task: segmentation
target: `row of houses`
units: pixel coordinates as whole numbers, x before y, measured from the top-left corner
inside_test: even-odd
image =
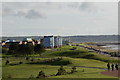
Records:
[[[63,46],[62,45],[62,37],[60,36],[44,36],[43,38],[39,40],[35,40],[31,38],[25,38],[21,41],[13,40],[9,40],[9,39],[5,41],[2,41],[2,47],[4,47],[9,48],[10,44],[14,43],[17,44],[31,44],[32,45],[41,44],[46,48],[55,48]]]
[[[29,44],[33,45],[40,44],[40,41],[38,40],[34,40],[31,38],[25,38],[21,41],[17,40],[11,40],[9,39],[5,41],[2,41],[2,47],[9,48],[10,44]]]

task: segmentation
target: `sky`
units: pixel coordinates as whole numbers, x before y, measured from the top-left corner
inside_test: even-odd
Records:
[[[2,21],[2,33],[0,33],[0,35],[5,36],[34,36],[53,35],[59,35],[63,36],[78,35],[109,35],[118,34],[118,3],[116,2],[5,2],[1,4],[0,5],[2,5],[2,10],[0,10],[0,14],[2,14],[2,20],[0,20],[1,23]]]

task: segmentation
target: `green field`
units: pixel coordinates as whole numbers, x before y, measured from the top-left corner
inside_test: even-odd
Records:
[[[8,65],[7,66],[3,64],[4,68],[3,66],[3,77],[5,77],[5,78],[9,76],[11,76],[13,78],[29,78],[31,74],[32,75],[35,77],[37,76],[38,72],[42,70],[44,71],[46,75],[49,75],[56,74],[59,67],[59,66],[47,64],[46,65],[38,64],[27,64],[23,63],[25,64],[16,65],[12,66]],[[90,68],[85,68],[77,67],[78,72],[77,72],[73,74],[67,75],[55,76],[49,77],[51,78],[55,78],[57,77],[66,78],[64,77],[69,78],[99,78],[101,75],[101,78],[113,78],[109,76],[106,76],[99,73],[105,70]],[[82,59],[62,58],[64,59],[71,60],[69,61],[73,63],[64,66],[64,67],[68,72],[70,71],[72,66],[83,66],[94,67],[98,67],[105,68],[106,63],[104,62],[99,61],[95,60]],[[84,69],[84,72],[81,71]],[[16,63],[18,62],[13,62]]]
[[[33,78],[37,78],[36,77],[41,70],[44,71],[45,75],[49,76],[48,79],[49,78],[115,78],[115,77],[103,75],[99,73],[106,70],[102,69],[98,69],[101,68],[106,68],[106,65],[108,61],[112,62],[116,62],[118,61],[111,58],[107,57],[106,56],[97,54],[93,52],[90,52],[82,48],[74,46],[63,46],[62,48],[50,49],[45,51],[42,55],[43,56],[35,55],[28,55],[31,56],[29,60],[26,60],[25,57],[10,57],[6,58],[6,57],[8,55],[3,55],[4,58],[2,58],[2,77],[5,78],[9,78],[7,77],[14,78],[30,78],[31,74]],[[72,67],[75,66],[76,66],[77,70],[78,71],[72,74],[69,74],[57,76],[50,76],[48,75],[51,75],[56,74],[58,70],[61,65],[62,65],[67,72],[70,72]],[[6,60],[8,60],[10,61],[9,65],[7,65],[5,64]],[[19,63],[20,61],[24,63],[20,64]]]
[[[11,76],[13,78],[29,78],[31,74],[32,75],[35,77],[36,77],[40,70],[43,70],[47,76],[48,75],[49,75],[57,73],[57,71],[59,67],[60,66],[56,66],[42,65],[21,65],[17,66],[13,66],[5,67],[3,69],[3,77],[6,77]],[[106,76],[99,73],[104,70],[97,69],[81,68],[77,68],[78,72],[77,72],[73,74],[68,74],[68,75],[54,76],[49,78],[57,78],[55,77],[64,78],[101,78],[99,77],[104,78],[113,78],[109,76]],[[72,70],[70,69],[72,68],[68,66],[64,66],[64,68],[68,71]],[[82,72],[83,69],[86,71],[84,72]]]

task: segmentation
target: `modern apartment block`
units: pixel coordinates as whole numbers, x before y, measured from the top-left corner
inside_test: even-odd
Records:
[[[55,36],[54,39],[54,46],[55,48],[63,46],[62,45],[62,37],[58,36]]]
[[[42,43],[45,48],[55,48],[63,46],[62,45],[62,37],[58,36],[44,36],[43,40],[42,38]]]

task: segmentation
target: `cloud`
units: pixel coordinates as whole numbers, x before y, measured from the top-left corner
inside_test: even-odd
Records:
[[[17,16],[25,16],[26,13],[22,11],[19,11],[15,14],[13,15]]]
[[[80,10],[90,12],[97,12],[97,6],[95,6],[93,2],[82,2],[82,3],[79,7]]]
[[[31,9],[27,11],[26,12],[21,10],[22,11],[13,11],[12,9],[8,8],[3,8],[2,12],[3,16],[11,16],[20,17],[24,17],[28,19],[33,19],[46,18],[45,15],[41,14],[40,12],[33,9]]]
[[[2,9],[2,12],[3,16],[9,15],[12,14],[12,10],[10,8],[6,7]]]
[[[67,6],[70,8],[78,9],[78,10],[82,12],[87,12],[87,13],[91,12],[89,13],[94,12],[98,12],[98,8],[96,3],[92,2],[71,2],[70,4],[69,2]]]
[[[44,16],[38,12],[32,9],[33,10],[29,10],[26,14],[25,17],[29,19],[35,19],[40,18],[44,18]]]
[[[72,2],[67,5],[67,6],[71,8],[77,8],[81,5],[80,4],[79,2]]]

